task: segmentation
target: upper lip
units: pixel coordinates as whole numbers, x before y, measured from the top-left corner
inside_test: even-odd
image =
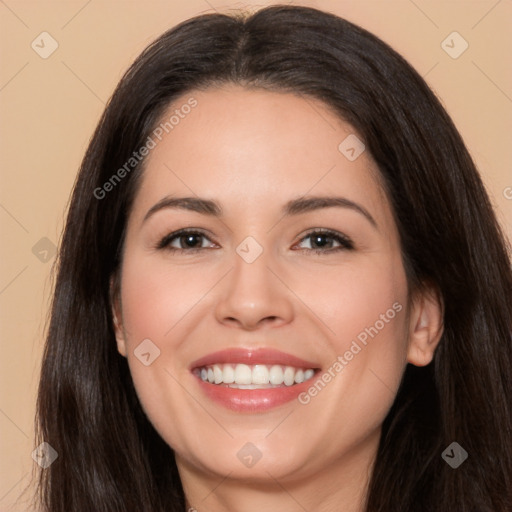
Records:
[[[230,348],[208,354],[196,360],[190,365],[190,369],[193,369],[217,364],[232,363],[240,363],[250,365],[262,364],[267,365],[277,365],[290,366],[298,368],[314,369],[319,368],[318,363],[306,360],[298,357],[275,349],[265,348]]]

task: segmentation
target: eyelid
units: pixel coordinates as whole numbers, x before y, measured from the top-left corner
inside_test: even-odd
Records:
[[[354,249],[354,244],[352,240],[346,235],[338,231],[326,228],[310,228],[306,233],[302,234],[298,241],[294,243],[294,246],[302,242],[307,238],[314,234],[318,234],[325,235],[329,236],[334,239],[340,243],[339,247],[330,248],[326,249],[297,249],[309,252],[314,251],[312,252],[325,253],[334,252],[340,250],[350,250]]]

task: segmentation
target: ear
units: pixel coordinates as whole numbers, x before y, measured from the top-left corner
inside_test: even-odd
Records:
[[[127,353],[126,348],[125,334],[124,332],[122,318],[122,310],[119,289],[117,282],[117,279],[114,275],[110,280],[110,298],[112,315],[117,346],[118,352],[125,357]]]
[[[433,287],[428,287],[419,293],[413,300],[410,314],[409,337],[409,343],[407,355],[407,361],[412,364],[418,366],[425,366],[431,362],[442,335],[443,331],[443,306],[442,299],[438,291]]]

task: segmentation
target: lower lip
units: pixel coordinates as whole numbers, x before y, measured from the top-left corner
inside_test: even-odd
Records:
[[[263,412],[282,405],[296,399],[300,393],[305,391],[311,384],[315,376],[302,383],[291,386],[251,390],[232,388],[222,385],[217,385],[206,382],[198,377],[196,378],[202,391],[212,400],[229,409],[238,412]]]

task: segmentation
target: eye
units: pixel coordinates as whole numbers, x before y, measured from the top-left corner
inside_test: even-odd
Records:
[[[161,239],[157,246],[157,249],[165,249],[174,252],[195,252],[204,249],[211,248],[216,245],[208,239],[205,234],[198,230],[182,229],[167,235]],[[205,243],[207,241],[210,243]]]
[[[353,250],[354,248],[353,242],[346,236],[338,232],[322,229],[316,229],[305,236],[299,241],[298,245],[302,245],[299,250],[313,251],[317,253],[327,253],[336,252],[342,250]]]

